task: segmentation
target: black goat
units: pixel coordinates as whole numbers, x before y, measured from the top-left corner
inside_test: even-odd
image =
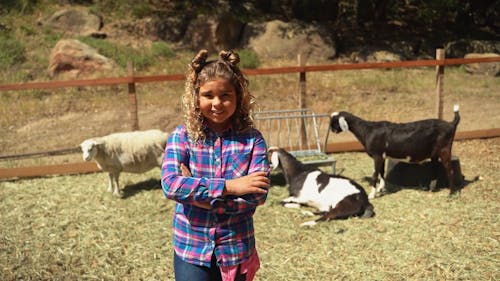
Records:
[[[290,197],[281,202],[286,207],[300,207],[300,205],[304,205],[316,208],[322,216],[319,219],[301,224],[301,226],[308,225],[313,225],[320,221],[326,221],[334,219],[341,219],[353,216],[370,217],[374,216],[373,205],[369,203],[368,197],[364,189],[358,184],[352,180],[345,177],[330,175],[318,169],[312,168],[307,168],[293,156],[282,148],[274,148],[268,148],[271,155],[271,163],[274,169],[281,167],[288,186]]]
[[[438,160],[440,159],[447,173],[450,189],[450,195],[457,194],[459,190],[454,183],[453,170],[451,163],[452,150],[452,146],[457,126],[460,120],[459,109],[458,105],[454,105],[454,119],[451,123],[438,119],[429,119],[406,123],[393,123],[386,121],[367,121],[347,112],[334,113],[331,115],[330,128],[333,132],[338,133],[345,131],[351,131],[362,144],[369,156],[373,158],[375,167],[373,175],[372,189],[369,198],[374,198],[377,192],[381,191],[385,185],[384,177],[385,171],[385,158],[389,157],[397,159],[405,159],[411,162],[421,162],[427,159],[431,159],[433,170],[433,180],[430,185],[430,190],[433,190],[436,182],[438,167]],[[375,188],[379,174],[381,176],[379,187]]]

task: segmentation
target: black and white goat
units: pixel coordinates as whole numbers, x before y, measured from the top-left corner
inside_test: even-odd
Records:
[[[345,177],[330,175],[318,169],[312,168],[308,168],[299,161],[293,156],[282,148],[273,147],[268,149],[271,154],[271,164],[274,169],[281,167],[288,187],[290,197],[282,201],[285,207],[299,207],[302,205],[309,206],[317,209],[322,216],[315,221],[304,222],[301,226],[311,226],[321,221],[326,221],[334,219],[342,219],[355,216],[366,217],[371,217],[375,215],[373,205],[369,203],[368,197],[363,187],[354,181]]]
[[[373,158],[374,162],[374,172],[372,178],[372,188],[369,198],[374,198],[376,194],[382,190],[385,186],[384,176],[385,172],[385,158],[389,157],[397,159],[405,159],[410,162],[421,162],[427,159],[431,159],[433,170],[432,180],[429,188],[431,191],[435,188],[439,161],[440,160],[445,168],[449,181],[450,195],[457,194],[459,190],[454,183],[453,170],[451,163],[452,150],[452,146],[457,126],[460,120],[459,109],[458,105],[454,105],[454,119],[451,123],[438,119],[429,119],[406,123],[393,123],[386,121],[367,121],[347,112],[336,112],[331,115],[330,128],[333,132],[338,133],[347,131],[351,131],[362,144],[369,156]],[[379,174],[381,178],[379,186],[376,186]]]

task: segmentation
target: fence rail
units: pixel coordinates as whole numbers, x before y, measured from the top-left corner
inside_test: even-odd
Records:
[[[74,147],[76,148],[68,148],[56,150],[47,151],[43,151],[30,153],[19,154],[7,155],[2,155],[0,156],[0,160],[14,160],[26,158],[43,157],[49,156],[64,155],[76,153],[81,151],[82,150],[78,147]]]
[[[6,168],[0,168],[0,180],[4,180],[22,178],[29,178],[53,175],[74,174],[78,174],[98,172],[100,171],[96,164],[92,162],[79,162],[73,163],[55,165],[34,166],[28,167]],[[355,152],[364,151],[362,144],[356,140],[354,141],[350,141],[330,143],[326,145],[325,150],[326,153],[348,152]],[[500,128],[496,129],[480,130],[457,132],[455,139],[457,141],[482,138],[500,137]]]
[[[310,72],[369,69],[407,68],[412,67],[432,67],[441,68],[447,65],[500,62],[500,57],[488,57],[484,58],[469,58],[451,59],[441,58],[433,60],[420,60],[393,62],[382,62],[347,64],[307,65],[302,61],[298,66],[257,69],[244,69],[243,72],[247,75],[265,75],[299,73],[301,83],[305,86],[305,73]],[[6,84],[0,85],[0,91],[12,91],[42,89],[50,89],[72,87],[86,87],[120,85],[128,85],[131,121],[133,131],[138,129],[137,120],[137,105],[135,89],[135,83],[145,83],[171,81],[181,81],[185,79],[185,74],[176,74],[145,76],[135,76],[129,64],[128,76],[81,80],[36,82],[16,84]],[[34,177],[47,175],[97,172],[98,168],[94,163],[85,162],[32,167],[0,168],[0,179]],[[28,153],[17,155],[8,155],[0,156],[0,161],[34,157],[49,156],[76,153],[78,148],[68,148],[58,150]],[[471,131],[465,132],[457,132],[456,140],[479,138],[500,137],[500,127],[495,129]],[[346,151],[360,151],[364,149],[358,141],[334,143],[325,144],[325,152],[330,153]]]
[[[420,60],[393,62],[379,62],[367,63],[345,64],[312,65],[256,69],[244,69],[243,72],[247,75],[262,75],[283,74],[309,72],[350,70],[392,68],[415,67],[424,67],[454,65],[477,63],[483,63],[500,62],[500,57],[490,57],[486,58],[473,58],[453,59],[431,60]],[[8,84],[0,85],[0,91],[62,88],[69,87],[100,86],[135,83],[145,83],[171,81],[180,81],[185,79],[185,74],[167,74],[165,75],[143,76],[136,76],[116,77],[95,79],[79,80],[58,81],[36,82],[16,84]]]

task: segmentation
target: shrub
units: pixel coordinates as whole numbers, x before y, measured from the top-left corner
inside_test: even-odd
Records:
[[[239,57],[240,55],[241,66],[242,68],[255,69],[259,67],[260,65],[260,61],[258,55],[253,51],[247,49],[243,49],[238,51]]]
[[[18,64],[20,64],[26,60],[25,53],[25,49],[24,45],[13,37],[8,34],[0,33],[0,68],[4,69],[12,66]]]
[[[135,68],[140,69],[150,66],[154,63],[154,59],[147,51],[143,50],[136,50],[131,47],[115,44],[111,42],[105,40],[88,37],[80,37],[79,40],[88,45],[98,50],[99,53],[105,56],[114,60],[121,68],[126,68],[129,60],[133,62]]]
[[[4,10],[5,11],[16,11],[21,13],[25,13],[25,12],[29,13],[35,10],[37,3],[38,5],[38,0],[4,0],[0,1],[0,11]]]
[[[166,58],[172,57],[174,56],[174,52],[170,46],[167,43],[159,41],[158,42],[154,42],[151,47],[151,55],[154,57],[160,56]]]
[[[90,7],[91,11],[97,12],[98,13],[108,11],[113,11],[114,15],[120,17],[124,17],[132,15],[137,18],[142,18],[151,15],[154,11],[155,6],[149,3],[150,1],[123,0],[122,0],[103,0],[99,1],[90,1],[95,3]]]

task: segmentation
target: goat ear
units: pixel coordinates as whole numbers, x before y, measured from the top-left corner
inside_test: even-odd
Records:
[[[339,124],[342,131],[345,132],[349,130],[349,127],[347,122],[343,116],[339,118]]]
[[[277,151],[273,151],[271,155],[271,166],[273,170],[277,168],[279,165],[279,160],[278,153]]]

